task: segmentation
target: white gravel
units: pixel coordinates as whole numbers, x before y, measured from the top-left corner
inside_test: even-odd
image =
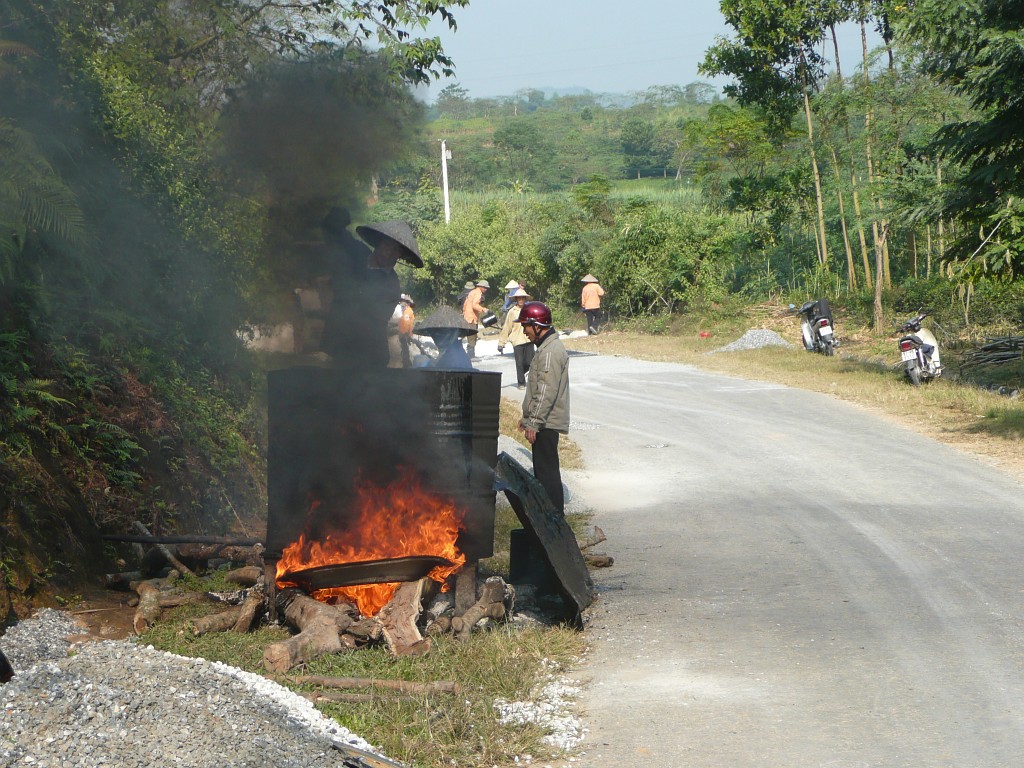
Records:
[[[739,339],[708,353],[712,354],[720,352],[746,351],[771,346],[781,346],[791,348],[795,347],[776,332],[764,329],[752,329],[745,332]]]
[[[74,647],[70,656],[67,636],[82,631],[65,613],[47,610],[12,627],[0,645],[15,669],[15,679],[0,688],[0,765],[100,768],[165,765],[205,768],[212,765],[263,768],[315,768],[342,764],[342,756],[335,748],[350,747],[374,753],[373,746],[320,713],[309,701],[266,678],[220,663],[174,655],[128,641],[85,642]]]

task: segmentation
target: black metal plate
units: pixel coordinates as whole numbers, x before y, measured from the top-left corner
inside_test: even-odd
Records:
[[[344,563],[321,566],[285,573],[280,577],[278,581],[294,583],[307,592],[338,587],[382,583],[416,581],[427,576],[434,567],[441,566],[450,566],[451,562],[447,559],[435,556],[409,556],[400,558],[350,563]]]

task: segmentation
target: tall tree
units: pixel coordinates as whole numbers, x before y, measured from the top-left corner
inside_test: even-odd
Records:
[[[965,175],[946,184],[943,216],[959,218],[964,224],[951,250],[958,272],[968,278],[985,273],[1014,274],[1024,267],[1024,154],[1024,101],[1020,97],[1020,86],[1024,65],[1024,11],[1019,3],[1008,0],[965,0],[953,4],[934,0],[918,0],[912,10],[906,9],[894,19],[907,41],[921,45],[923,69],[969,102],[975,111],[973,117],[948,124],[937,133],[934,146],[941,156],[964,166]]]
[[[780,131],[787,126],[797,111],[803,109],[807,129],[808,149],[813,174],[817,211],[819,260],[823,267],[828,265],[828,249],[821,181],[815,146],[814,125],[810,108],[810,92],[822,75],[823,60],[815,48],[823,37],[823,20],[818,14],[818,4],[809,0],[721,0],[720,7],[726,21],[737,33],[732,40],[717,38],[701,65],[702,73],[712,75],[730,75],[737,78],[737,83],[726,86],[726,93],[734,96],[743,104],[757,104],[765,110]]]

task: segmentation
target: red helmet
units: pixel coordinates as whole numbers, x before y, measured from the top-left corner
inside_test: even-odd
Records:
[[[518,322],[524,325],[531,325],[546,328],[552,327],[552,317],[550,309],[543,303],[538,301],[529,301],[524,304],[520,312]]]

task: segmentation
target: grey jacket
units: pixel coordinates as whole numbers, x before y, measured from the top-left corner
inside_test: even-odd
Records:
[[[530,367],[526,393],[523,403],[523,423],[525,427],[536,430],[549,429],[562,433],[568,433],[570,418],[569,383],[568,372],[569,355],[555,331],[544,338],[538,347]]]

